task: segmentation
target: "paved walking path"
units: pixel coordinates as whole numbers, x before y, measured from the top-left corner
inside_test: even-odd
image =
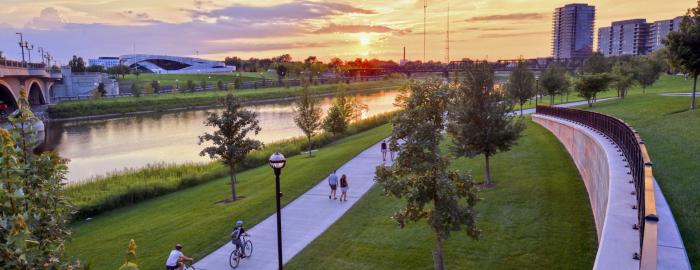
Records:
[[[383,163],[379,143],[364,151],[338,169],[338,175],[347,174],[349,181],[348,201],[342,203],[337,200],[328,200],[329,187],[325,178],[318,184],[282,209],[283,255],[283,262],[286,263],[326,230],[346,212],[371,188],[374,182],[375,167]],[[258,270],[271,269],[277,269],[276,215],[273,215],[248,230],[254,248],[252,257],[243,259],[237,269],[254,269]],[[233,245],[229,242],[195,264],[196,269],[214,270],[219,269],[229,269],[229,256],[233,249]],[[585,105],[587,101],[581,101],[555,105],[562,107],[568,107]],[[531,114],[535,112],[535,108],[523,110],[523,115]],[[386,165],[391,165],[391,161],[387,160]],[[611,99],[598,99],[598,102]],[[284,170],[281,177],[284,179]]]
[[[371,188],[374,183],[375,167],[383,163],[380,149],[380,142],[365,150],[337,170],[338,177],[343,174],[347,174],[349,184],[348,201],[328,200],[329,187],[325,179],[282,209],[283,255],[283,261],[286,263],[328,228],[348,210]],[[254,269],[258,270],[271,269],[277,269],[276,215],[273,215],[248,230],[254,248],[252,257],[243,259],[237,269]],[[208,270],[223,269],[230,269],[229,262],[229,256],[233,249],[233,245],[229,242],[223,246],[195,264],[195,268]],[[386,164],[390,166],[391,162],[387,160]],[[281,176],[284,180],[284,170]],[[338,197],[340,194],[340,188],[338,188]]]

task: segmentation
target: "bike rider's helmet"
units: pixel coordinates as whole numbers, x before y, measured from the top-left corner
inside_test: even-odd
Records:
[[[243,225],[243,221],[242,220],[238,220],[236,223],[236,226],[242,226]]]

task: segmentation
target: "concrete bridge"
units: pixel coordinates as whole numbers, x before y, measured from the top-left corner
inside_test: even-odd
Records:
[[[27,92],[29,102],[31,106],[38,106],[52,103],[52,93],[54,84],[63,78],[60,71],[53,72],[49,70],[45,64],[29,63],[0,59],[0,118],[4,118],[10,113],[17,109],[18,100],[20,96],[20,89],[24,88]]]

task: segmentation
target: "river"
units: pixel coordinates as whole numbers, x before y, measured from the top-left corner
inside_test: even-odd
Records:
[[[198,137],[206,131],[212,131],[213,128],[204,126],[203,122],[208,112],[220,112],[222,109],[201,109],[199,110],[155,113],[116,118],[95,120],[82,120],[59,122],[50,122],[46,124],[46,141],[43,149],[57,151],[61,157],[70,159],[67,178],[69,183],[74,183],[128,168],[139,168],[148,164],[167,163],[202,162],[210,160],[198,155],[203,146],[198,145]],[[255,138],[265,143],[277,141],[303,135],[293,122],[293,104],[290,100],[274,103],[245,106],[250,110],[257,112],[262,130]],[[400,92],[397,90],[353,95],[360,101],[368,106],[368,110],[363,113],[363,118],[394,110],[393,101]],[[324,115],[332,102],[332,98],[327,97],[320,100]]]

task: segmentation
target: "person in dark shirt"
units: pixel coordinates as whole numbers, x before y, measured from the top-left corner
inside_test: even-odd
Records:
[[[346,174],[343,174],[340,179],[341,194],[340,199],[341,203],[343,201],[347,201],[347,192],[349,188],[349,187]]]

